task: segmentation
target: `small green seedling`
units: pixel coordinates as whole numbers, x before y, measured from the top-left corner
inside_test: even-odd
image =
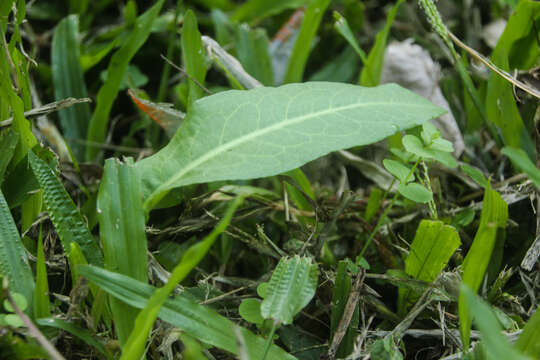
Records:
[[[384,167],[399,181],[398,192],[404,197],[417,203],[428,204],[433,218],[437,218],[437,213],[435,204],[433,198],[433,193],[428,171],[427,162],[432,161],[436,161],[446,166],[453,168],[457,167],[457,162],[452,155],[453,149],[452,143],[440,137],[440,132],[430,123],[425,123],[422,127],[420,137],[408,134],[403,137],[402,142],[405,151],[393,148],[391,152],[396,156],[398,160],[385,159],[383,162]],[[422,166],[423,172],[418,171],[418,165]]]

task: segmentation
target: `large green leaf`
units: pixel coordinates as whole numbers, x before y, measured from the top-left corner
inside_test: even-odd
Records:
[[[160,310],[158,317],[203,342],[238,355],[238,347],[235,329],[239,330],[244,339],[249,357],[255,359],[263,353],[266,341],[244,328],[238,326],[212,309],[199,305],[185,295],[181,294],[172,298],[168,298]],[[94,266],[79,266],[80,273],[112,295],[137,308],[143,308],[156,289],[150,285],[145,284],[123,275],[115,273]],[[277,346],[271,346],[267,360],[295,360],[294,356],[288,354]]]
[[[106,137],[109,114],[131,60],[138,50],[146,41],[151,31],[153,23],[162,7],[164,0],[160,0],[142,15],[138,17],[131,33],[122,46],[112,57],[107,70],[108,77],[106,81],[99,91],[97,97],[97,105],[89,125],[87,137],[89,141],[102,143]],[[86,150],[86,159],[90,161],[94,161],[100,152],[99,148],[88,146]]]
[[[314,82],[299,84],[291,84],[276,88],[259,88],[246,91],[229,91],[206,97],[194,103],[184,122],[168,145],[156,154],[136,164],[143,182],[143,193],[146,198],[145,209],[149,210],[172,188],[190,184],[222,180],[246,179],[275,175],[298,167],[327,153],[345,148],[373,143],[404,129],[419,125],[442,114],[443,110],[421,97],[393,84],[372,88],[365,88],[349,84]]]
[[[318,269],[317,264],[312,264],[311,258],[296,256],[290,259],[282,258],[274,271],[266,289],[265,297],[261,305],[261,315],[266,319],[271,318],[285,324],[291,324],[295,315],[301,311],[311,300],[314,296],[317,285],[318,277]]]
[[[31,151],[29,151],[28,156],[29,162],[43,192],[44,201],[51,220],[56,228],[59,237],[65,253],[69,254],[70,248],[70,244],[73,240],[79,244],[85,256],[91,264],[102,265],[103,261],[101,251],[91,234],[85,222],[77,208],[55,173],[47,164]]]
[[[452,226],[446,225],[441,221],[422,220],[418,228],[405,263],[405,269],[406,273],[415,279],[427,282],[433,282],[445,266],[454,252],[460,246],[460,241],[458,233]],[[399,288],[399,309],[401,313],[405,312],[407,305],[417,298],[409,289]]]
[[[125,164],[116,159],[107,159],[97,201],[97,210],[100,227],[100,235],[102,243],[105,261],[105,268],[126,275],[143,282],[147,282],[147,245],[145,229],[145,220],[140,189],[140,179],[134,168],[132,159],[128,158]],[[138,310],[118,300],[113,298],[111,302],[111,308],[115,324],[115,329],[121,344],[125,343],[133,328]]]
[[[17,228],[13,219],[6,201],[0,190],[0,275],[8,278],[11,290],[22,294],[27,300],[29,304],[32,304],[32,300],[34,288],[34,280],[26,252],[20,238]],[[28,311],[31,311],[32,306],[28,306]]]
[[[472,244],[463,263],[463,283],[476,292],[482,283],[488,266],[490,262],[497,236],[498,228],[505,228],[508,217],[508,206],[497,191],[493,190],[489,183],[484,194],[480,224]],[[459,310],[460,330],[463,344],[466,349],[469,344],[470,329],[472,318],[464,294],[460,293],[458,302]]]
[[[58,24],[54,33],[51,52],[51,62],[55,96],[57,101],[70,97],[81,98],[87,97],[87,91],[84,79],[82,68],[80,64],[79,27],[79,19],[77,15],[69,15]],[[83,159],[84,147],[79,143],[75,143],[74,140],[82,140],[86,139],[87,130],[91,115],[89,103],[83,102],[59,111],[58,113],[63,132],[69,143],[71,148],[79,160]]]

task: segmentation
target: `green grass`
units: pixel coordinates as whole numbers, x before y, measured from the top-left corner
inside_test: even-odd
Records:
[[[216,0],[95,2],[46,0],[33,2],[0,1],[0,296],[0,359],[56,358],[52,346],[67,359],[187,359],[314,360],[322,358],[431,359],[464,357],[479,359],[534,359],[540,357],[538,236],[539,147],[539,98],[476,64],[478,54],[458,53],[452,42],[452,34],[489,60],[488,65],[519,76],[514,80],[533,84],[540,61],[540,5],[533,0],[432,2],[328,0]],[[383,85],[386,48],[411,37],[441,66],[439,85],[465,142],[465,151],[456,159],[451,139],[429,122],[447,111],[400,85]],[[496,20],[507,20],[503,33],[493,49],[484,41],[482,27]],[[89,102],[32,115],[40,106],[70,97],[93,99]],[[420,77],[424,67],[412,71]]]

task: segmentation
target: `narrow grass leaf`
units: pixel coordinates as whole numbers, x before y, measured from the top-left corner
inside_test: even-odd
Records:
[[[283,82],[286,83],[292,83],[301,82],[309,55],[318,29],[323,16],[331,0],[312,0],[306,10],[294,46]]]
[[[540,17],[540,3],[535,1],[521,1],[509,19],[504,31],[491,55],[491,59],[496,66],[506,71],[512,71],[516,69],[528,70],[536,63],[540,50],[537,40],[537,24]],[[488,81],[485,106],[488,119],[496,124],[501,130],[506,145],[518,148],[523,148],[529,153],[534,153],[534,148],[523,123],[514,95],[514,89],[512,84],[495,73],[491,73]]]
[[[40,226],[40,231],[38,239],[37,257],[36,266],[36,282],[34,294],[34,300],[33,304],[34,308],[34,317],[39,318],[50,317],[51,315],[50,309],[49,290],[46,266],[43,246],[42,231]]]
[[[139,49],[146,41],[152,29],[152,25],[158,14],[165,0],[158,0],[158,2],[143,14],[137,18],[132,31],[120,49],[118,49],[112,57],[107,70],[108,77],[105,83],[100,89],[97,96],[97,105],[90,122],[87,136],[89,141],[101,143],[105,142],[110,111],[115,100],[130,62]],[[86,157],[87,161],[94,161],[100,152],[99,148],[88,146],[86,150]]]
[[[70,244],[73,240],[78,243],[90,264],[99,265],[103,265],[103,259],[101,251],[91,234],[84,220],[69,195],[56,175],[53,171],[47,164],[31,151],[28,154],[29,162],[43,192],[44,201],[51,220],[56,229],[65,253],[68,254],[70,250]]]
[[[14,152],[13,159],[14,164],[19,163],[26,155],[29,149],[36,145],[37,141],[31,130],[31,125],[24,115],[24,110],[25,110],[23,101],[14,91],[11,82],[7,81],[0,81],[0,99],[2,103],[4,102],[8,103],[13,114],[13,122],[11,128],[17,132],[19,136],[19,141]],[[9,72],[1,71],[4,70],[3,62],[5,63],[5,67],[7,67],[7,63],[6,56],[0,56],[0,79],[10,79],[10,75]]]
[[[476,295],[475,291],[471,289],[467,286],[463,285],[460,292],[464,299],[470,312],[470,315],[474,314],[475,323],[480,332],[486,353],[488,359],[530,360],[530,358],[521,353],[511,345],[502,333],[502,329],[497,318],[489,306]]]
[[[140,187],[140,179],[133,165],[133,159],[129,158],[123,163],[113,158],[106,161],[97,201],[97,210],[100,227],[100,236],[103,248],[106,269],[126,275],[142,282],[147,282],[147,246],[145,228],[145,222]],[[125,344],[133,328],[138,310],[118,300],[113,298],[110,303],[117,334],[121,344]]]
[[[255,335],[247,329],[238,326],[228,319],[218,314],[215,310],[198,304],[183,293],[167,299],[159,311],[160,318],[202,342],[237,355],[238,349],[235,333],[235,328],[239,329],[245,341],[250,358],[257,359],[264,350],[266,340]],[[101,268],[90,266],[79,266],[79,272],[93,282],[112,295],[125,302],[138,308],[144,308],[148,302],[149,298],[158,290],[150,285],[135,280],[126,276],[105,270]],[[267,360],[295,360],[294,356],[288,354],[280,348],[274,345],[270,349]]]
[[[408,255],[405,261],[405,272],[414,279],[423,281],[430,283],[434,281],[447,264],[450,258],[455,251],[461,244],[459,236],[455,228],[445,224],[441,221],[422,220],[419,225]],[[400,313],[405,314],[407,307],[417,299],[419,294],[416,294],[409,289],[399,288],[398,307]]]
[[[11,291],[22,294],[30,305],[27,310],[31,312],[33,302],[34,284],[34,280],[26,252],[22,243],[15,223],[13,219],[6,201],[2,192],[0,190],[0,274],[8,278]]]
[[[335,333],[342,318],[349,295],[352,282],[351,277],[348,272],[348,261],[340,261],[338,264],[336,276],[333,291],[330,322],[330,330],[331,334],[330,339],[333,339]],[[359,320],[359,309],[357,306],[354,311],[353,316],[336,354],[337,358],[344,358],[353,352]]]
[[[51,53],[51,63],[55,96],[56,102],[69,97],[80,98],[85,98],[88,96],[82,68],[80,64],[79,19],[77,15],[69,15],[58,24],[55,30],[53,37]],[[77,140],[85,140],[91,116],[90,106],[86,101],[58,111],[60,122],[64,135],[70,147],[77,159],[82,160],[84,155],[84,148],[80,142],[74,142]]]
[[[276,88],[261,88],[245,91],[227,91],[203,98],[195,103],[182,126],[164,149],[136,164],[143,182],[143,192],[146,199],[145,210],[150,210],[170,189],[190,184],[222,180],[247,179],[275,175],[298,167],[332,151],[376,142],[398,131],[422,124],[429,119],[440,115],[444,111],[417,95],[393,84],[372,88],[365,88],[348,84],[314,82],[301,84],[291,84]],[[216,122],[216,114],[227,121]]]
[[[266,319],[270,318],[278,321],[284,324],[291,324],[295,315],[299,313],[311,300],[314,296],[317,285],[318,277],[318,269],[317,264],[312,264],[311,258],[296,256],[292,258],[282,258],[275,269],[266,289],[266,294],[261,306],[261,314]]]
[[[98,351],[108,359],[112,360],[113,358],[110,353],[106,350],[105,345],[99,341],[88,331],[78,326],[71,322],[58,318],[47,317],[49,318],[43,318],[36,320],[37,324],[44,327],[50,327],[62,330],[67,332],[79,339],[91,347]]]
[[[531,357],[536,358],[540,358],[540,312],[538,306],[533,316],[529,319],[524,328],[515,345],[516,349]]]
[[[384,28],[377,34],[374,45],[370,51],[366,61],[365,62],[360,75],[359,84],[365,86],[375,86],[379,85],[384,59],[384,55],[390,30],[400,6],[405,0],[398,0],[388,14]]]
[[[525,152],[521,149],[509,147],[502,148],[502,153],[508,157],[509,157],[513,164],[526,173],[530,180],[540,189],[540,170],[534,165]]]
[[[334,14],[334,27],[339,34],[343,36],[343,37],[349,44],[351,46],[362,61],[363,65],[364,64],[368,63],[367,56],[364,51],[360,48],[350,27],[346,18],[342,16],[338,11],[334,11],[333,16]]]
[[[3,154],[0,158],[0,185],[3,183],[5,171],[13,156],[17,145],[19,140],[19,136],[17,132],[10,128],[0,131],[0,154]]]
[[[269,41],[265,30],[261,29],[252,29],[246,24],[242,24],[236,28],[236,52],[239,60],[247,72],[266,86],[271,86],[274,82],[274,77],[271,59],[269,53]]]
[[[498,228],[505,228],[508,217],[508,206],[498,193],[488,184],[485,191],[479,227],[474,239],[471,247],[465,258],[463,265],[463,283],[476,292],[479,288],[483,280],[492,255],[496,240]],[[459,311],[460,330],[463,346],[468,349],[470,336],[470,328],[472,320],[468,306],[462,293],[460,293],[458,303]]]
[[[254,21],[261,20],[267,17],[281,12],[287,9],[297,8],[308,4],[310,0],[275,0],[271,1],[265,0],[248,0],[238,8],[232,16],[231,20],[237,22]]]
[[[169,296],[177,286],[204,257],[220,234],[227,228],[237,207],[242,203],[244,197],[236,197],[229,206],[224,216],[212,232],[201,241],[196,244],[191,246],[184,254],[180,262],[173,270],[167,283],[153,294],[144,308],[137,317],[135,322],[135,326],[122,350],[121,360],[139,359],[143,354],[148,336],[151,330],[161,308]]]
[[[206,74],[206,60],[204,55],[205,51],[202,45],[201,35],[198,29],[197,20],[193,11],[188,10],[184,16],[181,41],[182,55],[186,73],[191,77],[187,80],[189,84],[188,101],[188,110],[195,101],[203,96],[203,90],[200,86],[204,86],[204,82]]]

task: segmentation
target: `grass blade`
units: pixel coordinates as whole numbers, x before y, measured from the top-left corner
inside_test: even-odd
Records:
[[[374,45],[370,51],[366,61],[365,62],[360,75],[359,84],[365,86],[375,86],[379,85],[384,59],[384,55],[388,37],[390,30],[395,18],[397,11],[404,0],[398,0],[387,15],[386,23],[383,29],[377,34]]]
[[[534,358],[540,358],[540,312],[538,307],[533,315],[530,319],[529,319],[524,328],[515,345],[516,349]]]
[[[269,41],[266,32],[262,29],[251,29],[247,24],[243,24],[237,27],[236,32],[237,46],[236,44],[237,57],[247,72],[263,84],[267,86],[272,86],[274,82],[274,77],[271,59],[268,51]]]
[[[80,63],[80,46],[78,38],[79,19],[77,15],[69,15],[60,22],[56,28],[53,37],[51,53],[51,62],[54,88],[55,92],[55,99],[59,101],[69,97],[84,98],[88,96],[82,69]],[[84,148],[79,142],[75,142],[75,140],[85,140],[91,116],[90,106],[86,101],[58,111],[61,127],[71,149],[78,160],[83,160]]]
[[[540,17],[540,3],[533,1],[521,1],[509,19],[504,31],[491,55],[492,62],[501,69],[508,72],[514,69],[529,69],[536,63],[539,53],[539,47],[537,41],[537,30],[535,25]],[[501,130],[506,145],[519,148],[524,148],[528,154],[534,153],[533,145],[523,123],[514,95],[514,86],[496,73],[491,73],[488,81],[485,106],[488,119],[496,124]]]
[[[144,308],[137,317],[134,330],[131,333],[127,342],[123,348],[121,360],[138,359],[142,357],[148,336],[160,309],[175,288],[191,271],[203,258],[209,250],[217,238],[228,226],[236,209],[243,201],[243,197],[236,197],[229,206],[223,218],[208,236],[200,242],[190,247],[185,253],[180,262],[174,269],[167,283],[153,294]]]
[[[117,159],[108,159],[105,163],[105,169],[99,190],[97,202],[97,209],[100,235],[105,259],[105,269],[114,270],[121,274],[126,275],[143,282],[148,282],[146,254],[146,243],[145,222],[140,189],[140,179],[133,166],[133,159],[127,158],[125,165]],[[110,303],[116,331],[121,345],[125,344],[132,330],[139,310],[132,307],[112,297]]]
[[[332,0],[313,0],[306,9],[304,16],[289,62],[283,83],[290,83],[301,82],[303,77],[304,71],[311,48],[318,28],[326,9]]]
[[[531,359],[515,350],[502,333],[502,329],[495,315],[488,305],[479,298],[472,289],[464,285],[460,291],[460,296],[463,296],[471,315],[474,314],[475,322],[481,334],[486,354],[486,359],[496,359],[529,360]]]
[[[343,316],[349,295],[352,283],[351,277],[348,273],[348,261],[340,261],[338,264],[333,293],[331,311],[331,334],[330,338],[333,339],[339,324]],[[352,319],[346,332],[336,353],[336,357],[340,358],[344,358],[350,354],[354,349],[354,347],[359,319],[359,307],[355,307]]]
[[[143,14],[137,18],[132,31],[120,49],[116,51],[112,57],[107,70],[108,77],[105,83],[100,89],[97,96],[97,105],[89,124],[87,137],[89,141],[101,143],[105,141],[110,110],[117,95],[130,62],[139,49],[146,41],[150,33],[153,23],[162,7],[164,0],[160,0]],[[100,149],[94,147],[88,146],[86,150],[86,157],[87,161],[94,161],[100,153]]]
[[[49,290],[45,259],[43,247],[42,230],[41,227],[38,239],[37,259],[36,266],[36,282],[34,294],[34,317],[39,318],[50,317],[51,315],[50,309]]]
[[[275,0],[271,1],[265,0],[248,0],[238,8],[232,16],[232,20],[236,22],[257,21],[264,19],[264,18],[281,12],[287,9],[297,8],[308,4],[310,0]]]
[[[185,295],[181,294],[167,299],[159,312],[159,318],[169,323],[202,342],[238,355],[238,348],[235,335],[235,328],[239,329],[245,341],[250,359],[258,359],[263,352],[266,340],[239,326],[226,318],[220,315],[214,310],[196,303]],[[112,295],[129,304],[138,308],[145,307],[150,297],[155,293],[156,289],[150,285],[142,283],[123,275],[115,273],[94,266],[79,266],[79,272],[93,282]],[[294,356],[288,354],[277,346],[271,346],[267,360],[295,360]]]
[[[491,258],[497,235],[497,229],[506,227],[506,223],[508,218],[508,206],[499,193],[494,190],[488,185],[485,191],[479,228],[463,264],[463,283],[468,286],[471,290],[476,292],[479,288],[482,282]],[[459,309],[460,331],[464,348],[469,348],[470,327],[472,322],[469,309],[463,293],[460,293],[458,303]]]
[[[90,346],[97,350],[102,354],[108,359],[113,359],[113,358],[106,349],[104,345],[93,337],[91,333],[84,329],[79,327],[72,323],[68,321],[61,319],[48,317],[50,318],[42,318],[37,320],[36,323],[41,326],[47,327],[51,327],[63,330],[73,335],[83,341]]]
[[[128,158],[124,164],[117,159],[108,159],[105,164],[104,174],[102,179],[97,201],[97,210],[100,227],[100,235],[104,252],[105,268],[131,277],[142,282],[147,282],[147,245],[145,229],[145,221],[141,197],[139,176],[134,168],[132,159]],[[125,344],[133,328],[138,310],[114,298],[110,302],[115,324],[115,329],[121,344]]]
[[[0,133],[0,154],[3,154],[0,158],[0,185],[3,183],[4,177],[7,167],[11,160],[14,154],[17,145],[19,140],[19,134],[12,129],[6,129]]]
[[[334,14],[334,27],[339,34],[345,39],[354,50],[358,56],[362,61],[363,64],[366,64],[368,61],[367,56],[364,51],[360,48],[350,27],[346,18],[342,16],[338,11],[334,11],[333,16]]]
[[[70,247],[70,243],[73,241],[77,242],[86,258],[92,264],[102,266],[103,260],[101,251],[91,234],[84,220],[69,195],[56,175],[53,171],[47,164],[31,151],[28,154],[29,162],[43,192],[43,198],[50,217],[57,231],[65,253],[69,255]]]
[[[189,9],[184,16],[183,22],[181,43],[182,51],[182,55],[186,72],[189,76],[188,82],[189,86],[188,97],[188,108],[190,110],[192,103],[203,96],[203,90],[200,86],[204,86],[204,82],[206,74],[206,61],[202,44],[201,35],[198,29],[197,21],[194,13]]]
[[[15,292],[22,294],[26,299],[30,305],[27,309],[31,312],[33,302],[32,302],[34,290],[34,281],[32,273],[25,250],[20,238],[17,228],[13,219],[6,201],[2,192],[0,190],[0,274],[9,280],[10,289]]]
[[[455,251],[461,244],[458,233],[452,226],[446,225],[441,221],[422,220],[419,225],[408,256],[405,262],[405,269],[406,273],[415,279],[429,283],[433,282],[444,268]],[[398,308],[400,313],[405,314],[407,307],[419,298],[409,289],[399,288]]]
[[[540,171],[532,162],[527,155],[522,149],[510,147],[506,147],[502,149],[502,153],[508,157],[509,157],[513,164],[520,169],[525,172],[531,181],[540,189]]]

